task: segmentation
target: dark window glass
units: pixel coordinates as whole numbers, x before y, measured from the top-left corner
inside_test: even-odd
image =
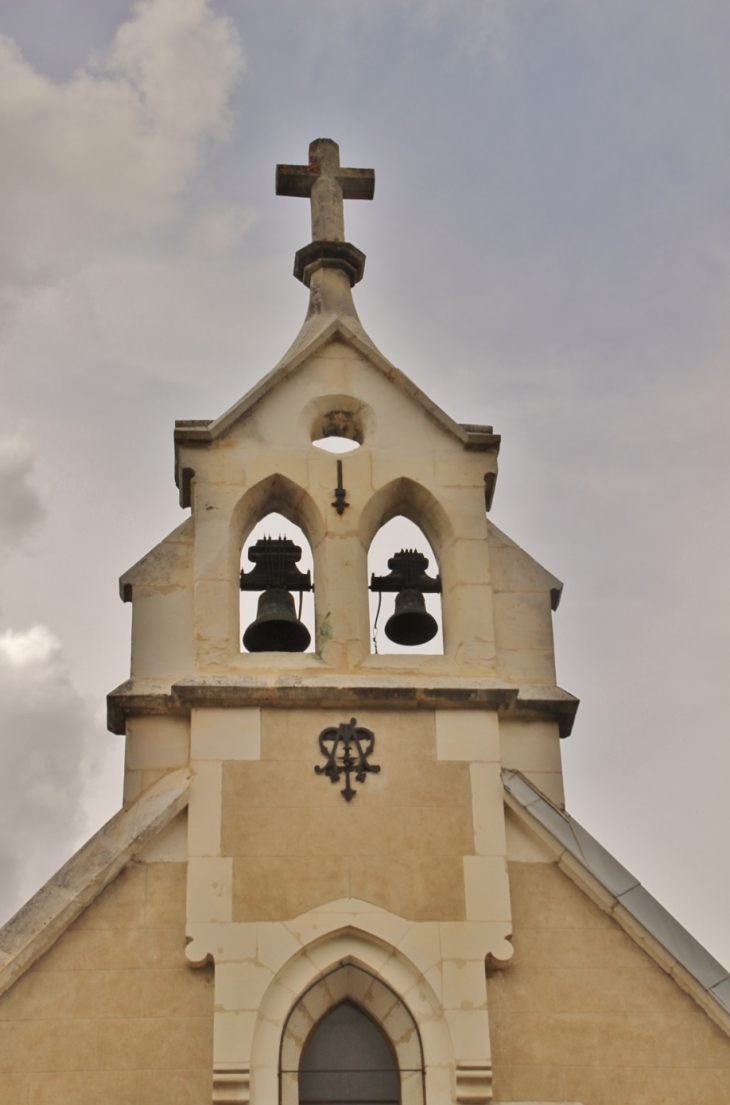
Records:
[[[344,1002],[324,1017],[316,1027],[305,1048],[300,1065],[299,1090],[301,1105],[397,1105],[400,1099],[400,1078],[394,1058],[383,1034],[376,1024],[353,1003]]]

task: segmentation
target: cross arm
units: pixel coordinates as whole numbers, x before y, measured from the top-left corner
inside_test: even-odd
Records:
[[[279,164],[276,170],[276,194],[307,198],[311,195],[312,187],[322,173],[320,167]],[[375,174],[373,169],[341,168],[332,174],[341,188],[343,199],[358,199],[369,200],[374,198]]]

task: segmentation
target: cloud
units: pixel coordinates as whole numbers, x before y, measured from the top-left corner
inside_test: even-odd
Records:
[[[21,428],[13,435],[0,437],[0,551],[8,553],[22,547],[46,515],[44,497],[34,481],[36,473],[36,451]]]
[[[188,244],[194,254],[223,255],[236,249],[256,221],[256,212],[249,208],[245,209],[235,204],[219,204],[210,206],[201,212],[191,226],[188,236]]]
[[[386,54],[399,34],[405,33],[404,41],[410,45],[421,35],[434,40],[452,56],[475,55],[487,51],[498,54],[511,29],[520,6],[520,0],[401,0],[368,0],[364,3],[343,3],[339,0],[310,0],[305,9],[294,0],[286,0],[274,18],[286,19],[287,35],[296,35],[299,67],[316,66],[326,57],[330,64],[352,66],[363,55],[363,45],[370,38],[376,38],[385,28],[389,38]]]
[[[0,285],[14,290],[53,278],[59,267],[68,264],[89,237],[146,229],[164,224],[177,213],[179,197],[200,163],[207,144],[226,136],[230,123],[228,97],[244,63],[238,35],[230,21],[214,14],[206,0],[139,0],[130,19],[119,27],[110,49],[64,82],[55,82],[35,71],[10,38],[0,36],[0,187],[4,196],[0,214]]]
[[[99,724],[90,703],[73,688],[60,642],[44,625],[36,625],[25,632],[6,631],[0,635],[0,920],[14,910],[62,863],[77,844],[87,824],[82,802],[86,788],[104,753]]]
[[[429,34],[442,36],[446,32],[454,33],[460,49],[470,54],[478,54],[485,50],[498,51],[510,29],[515,10],[517,6],[516,0],[489,0],[476,4],[471,0],[407,0],[413,11],[414,25]]]

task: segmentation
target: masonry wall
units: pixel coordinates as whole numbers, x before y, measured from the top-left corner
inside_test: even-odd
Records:
[[[136,863],[127,867],[44,956],[0,998],[0,1102],[4,1105],[209,1105],[211,1091],[213,1011],[213,968],[192,969],[184,963],[186,864],[179,862]]]
[[[350,804],[343,799],[344,776],[337,785],[313,769],[326,763],[316,746],[319,732],[343,719],[342,711],[294,710],[262,710],[260,761],[226,761],[223,766],[222,855],[233,857],[233,921],[262,921],[292,918],[327,901],[350,897],[361,898],[412,920],[462,920],[466,916],[463,856],[474,854],[474,835],[469,762],[438,762],[434,712],[371,711],[358,717],[358,723],[371,728],[377,736],[371,763],[381,766],[380,774],[369,774],[363,784],[352,781],[357,794]]]
[[[723,1105],[730,1103],[730,1040],[677,984],[641,950],[614,920],[597,907],[552,863],[514,863],[509,864],[514,926],[514,962],[507,970],[489,973],[488,987],[494,1070],[494,1096],[496,1101],[577,1102],[588,1105]]]

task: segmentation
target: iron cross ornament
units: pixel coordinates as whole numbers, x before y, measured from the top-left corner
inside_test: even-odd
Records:
[[[321,754],[327,758],[325,766],[315,765],[315,773],[329,776],[331,783],[337,783],[344,773],[346,780],[346,787],[340,792],[349,803],[356,794],[350,783],[352,773],[357,781],[364,784],[367,773],[380,773],[380,766],[368,763],[368,757],[373,753],[375,740],[373,732],[366,728],[357,726],[356,718],[351,718],[349,723],[341,723],[336,727],[325,728],[318,737]]]

